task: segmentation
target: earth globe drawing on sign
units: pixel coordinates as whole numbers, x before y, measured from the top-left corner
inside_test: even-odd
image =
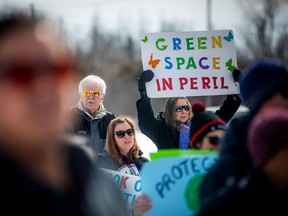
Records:
[[[205,175],[206,174],[196,174],[187,182],[186,187],[184,194],[184,199],[187,206],[193,213],[197,213],[199,211],[200,207],[200,196],[199,198],[200,192],[200,187],[202,182]]]

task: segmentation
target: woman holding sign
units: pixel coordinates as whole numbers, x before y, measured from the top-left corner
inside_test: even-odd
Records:
[[[135,133],[136,129],[134,121],[129,117],[117,117],[111,121],[108,127],[105,147],[107,152],[98,155],[97,163],[100,167],[133,175],[140,176],[140,170],[143,164],[149,160],[140,156],[140,150],[138,145],[136,139]]]
[[[147,95],[145,83],[151,81],[155,74],[149,70],[141,73],[138,79],[138,88],[141,98],[136,104],[137,106],[139,126],[142,132],[154,142],[159,149],[165,149],[174,148],[187,149],[189,146],[189,141],[190,133],[189,133],[191,113],[191,107],[187,98],[185,97],[168,98],[165,108],[165,111],[156,118],[154,117],[154,113],[151,104],[150,99]],[[230,120],[238,109],[241,103],[241,98],[237,95],[228,95],[222,106],[215,112],[219,117],[226,122]],[[233,77],[239,76],[240,70],[233,70]]]

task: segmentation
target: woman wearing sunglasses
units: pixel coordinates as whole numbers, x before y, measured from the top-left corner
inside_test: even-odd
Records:
[[[148,70],[141,73],[138,79],[138,88],[141,98],[141,99],[136,102],[137,107],[138,117],[139,126],[142,132],[152,140],[159,149],[165,149],[174,148],[185,149],[189,148],[189,140],[190,136],[189,132],[190,128],[190,122],[189,120],[192,116],[190,103],[186,97],[182,97],[168,98],[166,104],[164,113],[159,113],[155,119],[150,99],[147,95],[145,83],[151,81],[155,75],[152,71]],[[215,112],[219,117],[226,122],[230,120],[238,109],[241,103],[241,98],[237,95],[228,95],[222,106]]]
[[[190,132],[191,136],[190,139],[190,143],[188,147],[189,149],[210,150],[218,150],[219,143],[224,135],[224,131],[226,123],[217,115],[214,113],[209,111],[205,111],[205,107],[203,103],[199,102],[195,102],[192,106],[191,111],[189,108],[189,112],[193,112],[193,116],[191,120]],[[147,195],[143,194],[143,195],[138,196],[135,202],[133,210],[135,214],[133,215],[141,215],[149,211],[152,207],[152,201]],[[182,99],[178,99],[179,101],[184,100]]]
[[[105,147],[107,152],[98,155],[97,163],[99,167],[100,167],[133,175],[140,176],[140,170],[143,164],[149,160],[140,156],[140,152],[139,147],[136,140],[135,133],[136,128],[133,120],[129,117],[117,117],[111,121],[108,127]]]

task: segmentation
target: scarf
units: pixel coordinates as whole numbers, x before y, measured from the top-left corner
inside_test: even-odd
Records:
[[[99,109],[97,112],[94,117],[90,114],[89,110],[86,109],[83,105],[81,101],[79,101],[76,106],[79,110],[81,110],[87,114],[92,120],[99,119],[100,119],[106,115],[106,110],[103,104],[100,104]]]
[[[119,169],[117,170],[119,171],[126,172],[124,173],[134,175],[136,176],[140,176],[140,168],[138,164],[134,161],[129,160],[126,156],[122,155],[123,162],[126,164]]]
[[[184,123],[180,123],[180,134],[179,145],[179,149],[184,149],[184,150],[188,148],[190,139],[190,128],[191,122],[188,120],[187,122],[183,124]]]

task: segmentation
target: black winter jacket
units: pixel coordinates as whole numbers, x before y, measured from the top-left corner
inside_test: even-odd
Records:
[[[171,148],[178,149],[179,147],[179,132],[172,132],[170,128],[168,128],[165,122],[165,119],[160,115],[156,118],[154,117],[154,113],[152,108],[150,99],[145,100],[141,99],[136,102],[138,117],[138,122],[141,132],[151,139],[159,149],[173,149]],[[230,121],[230,120],[238,109],[242,101],[235,100],[229,95],[225,101],[224,101],[222,106],[216,112],[217,115],[226,122]]]
[[[226,216],[235,215],[239,216],[248,215],[288,215],[287,201],[288,199],[288,190],[280,192],[273,187],[267,178],[262,172],[261,170],[253,170],[251,174],[250,173],[245,177],[227,186],[222,188],[221,193],[219,190],[217,197],[211,205],[204,208],[198,213],[198,216],[216,216],[221,215]]]
[[[67,160],[67,168],[70,178],[71,188],[61,189],[57,189],[52,187],[45,182],[25,170],[17,161],[13,160],[4,153],[0,151],[0,168],[1,172],[0,185],[0,198],[1,202],[0,215],[7,215],[52,216],[86,216],[99,215],[103,216],[118,215],[124,216],[128,215],[125,205],[123,197],[118,188],[107,176],[95,167],[91,158],[81,149],[73,144],[63,144],[63,155]],[[113,202],[113,208],[110,207]]]
[[[105,116],[99,119],[91,119],[85,112],[81,110],[76,107],[72,107],[68,112],[69,112],[69,122],[67,126],[66,127],[66,131],[69,133],[80,135],[89,138],[89,140],[88,145],[97,153],[102,153],[105,147],[106,136],[107,132],[107,128],[111,120],[115,118],[115,115],[107,111]]]
[[[204,209],[208,208],[218,202],[219,197],[218,196],[220,193],[222,197],[229,195],[224,193],[227,183],[236,182],[242,178],[247,175],[251,168],[251,161],[250,157],[246,143],[248,129],[251,119],[250,113],[246,115],[233,119],[230,124],[225,134],[219,150],[219,159],[217,162],[207,174],[203,180],[200,192],[201,208]]]

